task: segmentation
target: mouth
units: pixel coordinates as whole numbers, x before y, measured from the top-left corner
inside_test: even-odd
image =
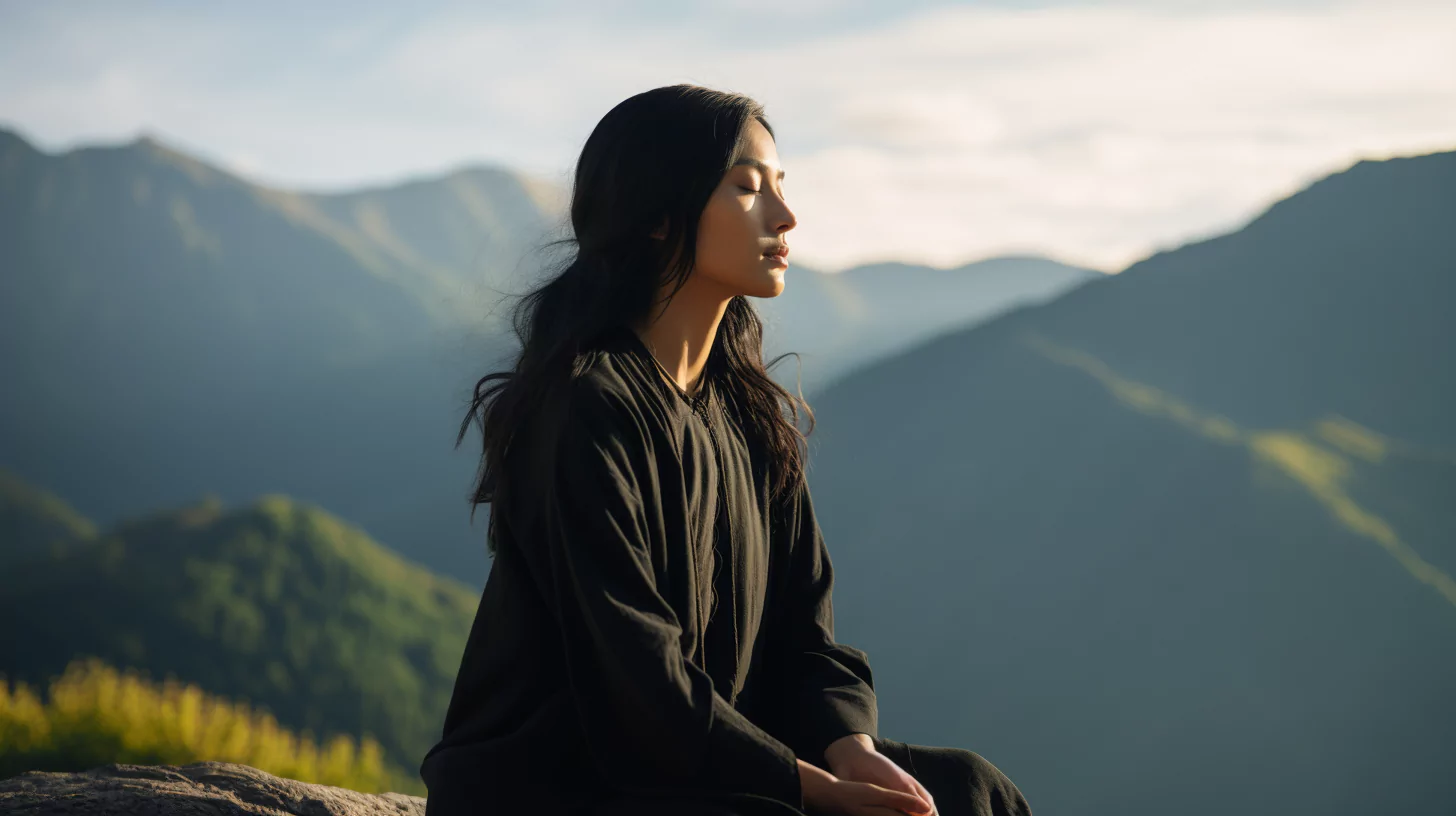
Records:
[[[763,258],[774,260],[780,263],[787,264],[786,260],[788,253],[788,247],[784,245],[775,248],[763,254]]]

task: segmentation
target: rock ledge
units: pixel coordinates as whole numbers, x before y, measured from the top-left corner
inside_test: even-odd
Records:
[[[0,814],[146,814],[152,816],[236,816],[240,814],[267,816],[424,816],[425,798],[398,793],[368,794],[341,788],[284,779],[243,764],[205,761],[181,766],[113,764],[73,773],[31,771],[0,781]]]

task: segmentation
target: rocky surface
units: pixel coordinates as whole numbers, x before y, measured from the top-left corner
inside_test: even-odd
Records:
[[[149,816],[210,816],[214,814],[255,814],[271,816],[424,816],[425,798],[397,793],[367,794],[341,788],[281,778],[240,763],[200,762],[181,766],[113,764],[73,773],[31,771],[0,781],[0,814],[145,814]]]

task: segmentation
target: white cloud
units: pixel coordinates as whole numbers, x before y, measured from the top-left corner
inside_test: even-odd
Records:
[[[840,266],[865,257],[890,257],[948,264],[991,252],[1029,248],[1116,269],[1156,248],[1234,225],[1274,198],[1359,157],[1456,148],[1456,7],[1358,6],[1332,10],[1208,12],[1172,15],[1134,9],[944,10],[865,35],[814,44],[773,63],[775,77],[816,76],[810,83],[780,82],[762,95],[777,114],[781,134],[809,130],[811,141],[840,146],[783,157],[796,176],[792,190],[800,210],[802,254]],[[750,85],[771,87],[767,76]],[[823,66],[850,66],[845,74]]]
[[[83,16],[0,57],[0,112],[41,141],[149,130],[231,159],[268,182],[311,186],[373,182],[484,158],[563,178],[595,121],[620,99],[653,86],[688,80],[752,94],[768,106],[800,225],[792,237],[799,260],[828,268],[889,258],[949,265],[1000,251],[1034,251],[1115,270],[1155,248],[1237,225],[1271,200],[1358,158],[1456,148],[1456,5],[1362,3],[1330,7],[1161,10],[1134,6],[1021,10],[968,7],[930,10],[871,27],[816,26],[801,13],[768,37],[700,18],[666,21],[582,11],[545,18],[498,18],[467,9],[418,19],[356,18],[316,33],[291,32],[290,48],[279,49],[276,30],[199,19]]]

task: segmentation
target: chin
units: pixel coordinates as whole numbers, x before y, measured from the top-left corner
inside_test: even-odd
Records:
[[[786,269],[775,269],[771,270],[760,267],[726,278],[720,278],[726,288],[733,293],[749,297],[768,298],[776,297],[784,291]]]
[[[776,297],[782,293],[786,287],[783,276],[779,275],[762,287],[762,291],[754,293],[754,296],[764,298],[771,298]]]
[[[787,269],[772,269],[765,267],[760,267],[742,279],[746,283],[743,287],[747,295],[755,297],[770,298],[781,294],[785,287],[784,280]]]

